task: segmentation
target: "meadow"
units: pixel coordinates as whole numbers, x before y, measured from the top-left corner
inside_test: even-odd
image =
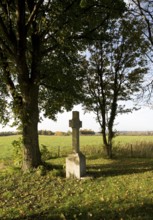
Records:
[[[114,152],[117,154],[122,154],[126,156],[130,156],[133,152],[133,156],[153,156],[153,136],[117,136],[114,140]],[[48,150],[52,153],[53,156],[65,156],[72,151],[72,137],[70,136],[49,136],[41,135],[39,136],[40,148],[42,148],[42,146],[46,146]],[[81,151],[85,152],[83,153],[93,154],[97,152],[102,151],[102,137],[100,136],[80,136],[80,145]],[[19,139],[20,138],[19,134],[14,136],[4,136],[0,137],[0,160],[12,158],[13,150],[12,146],[12,142]]]
[[[47,146],[47,150],[43,152],[50,155],[46,161],[46,167],[41,166],[27,173],[23,173],[19,168],[12,165],[13,159],[13,151],[11,143],[14,139],[18,140],[19,136],[11,136],[7,137],[0,137],[0,159],[1,163],[0,188],[0,219],[5,220],[25,220],[23,219],[32,220],[69,220],[73,219],[84,220],[88,219],[99,220],[140,220],[151,220],[153,217],[153,152],[153,136],[118,136],[114,142],[114,158],[111,160],[106,158],[103,153],[102,146],[102,140],[100,136],[80,136],[80,142],[81,149],[86,156],[87,168],[87,177],[79,180],[75,179],[65,179],[65,158],[72,148],[70,136],[40,136],[40,140],[41,150],[46,149],[42,146]]]

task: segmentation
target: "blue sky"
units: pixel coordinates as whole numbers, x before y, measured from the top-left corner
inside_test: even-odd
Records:
[[[115,124],[115,128],[119,131],[147,131],[153,131],[153,109],[147,108],[148,107],[144,107],[139,110],[132,113],[121,115],[117,117]],[[62,114],[58,114],[57,121],[55,122],[51,120],[47,119],[44,119],[44,120],[38,127],[39,130],[63,131],[65,131],[72,130],[69,127],[69,121],[72,117],[72,112],[66,112]],[[95,115],[92,113],[86,113],[85,115],[83,110],[82,110],[80,104],[79,106],[75,106],[73,110],[75,111],[79,111],[80,113],[80,119],[82,122],[82,129],[91,129],[95,131],[100,131],[100,127],[98,123],[96,122]],[[0,131],[10,131],[14,130],[14,129],[7,126],[3,128],[0,125]]]

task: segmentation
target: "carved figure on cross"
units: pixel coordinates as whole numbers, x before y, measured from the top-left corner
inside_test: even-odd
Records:
[[[79,153],[80,151],[79,135],[79,130],[82,126],[82,122],[79,119],[79,112],[77,111],[73,111],[72,114],[72,120],[69,120],[69,127],[73,128],[72,129],[72,143],[73,149],[75,153]]]

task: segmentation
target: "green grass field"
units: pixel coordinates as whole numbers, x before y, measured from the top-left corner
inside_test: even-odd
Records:
[[[58,154],[59,152],[57,151],[60,151],[61,155],[64,154],[64,155],[72,151],[72,140],[71,136],[45,136],[41,135],[40,137],[39,135],[40,146],[45,145],[54,154]],[[140,147],[147,148],[147,145],[152,146],[153,146],[153,136],[120,136],[116,137],[114,142],[115,146],[115,150],[117,149],[121,149],[126,150],[128,147],[130,151],[131,144],[133,147]],[[86,152],[86,151],[90,152],[87,150],[91,149],[91,153],[99,149],[102,149],[102,137],[100,136],[80,136],[80,146],[81,150]],[[12,147],[12,143],[14,140],[18,140],[20,136],[15,135],[17,136],[8,136],[0,137],[0,160],[10,158],[12,157],[13,150]]]
[[[57,151],[59,146],[63,153],[64,152],[67,153],[67,151],[71,151],[72,147],[72,137],[70,136],[45,136],[41,135],[40,137],[39,135],[40,148],[42,144],[43,145],[47,146],[50,151],[52,151],[56,152],[56,149]],[[12,156],[13,151],[12,150],[12,143],[14,140],[18,140],[18,139],[20,136],[15,135],[17,136],[6,136],[0,137],[0,159],[2,159],[11,158]],[[81,147],[90,146],[97,146],[102,145],[102,137],[100,136],[81,136],[80,139],[80,143]]]
[[[104,158],[101,153],[102,145],[100,136],[80,136],[81,148],[85,153],[87,166],[86,169],[88,178],[78,180],[65,178],[65,157],[71,150],[71,136],[40,136],[40,145],[44,145],[48,147],[49,151],[57,155],[47,161],[48,165],[47,169],[44,168],[42,173],[42,166],[28,173],[22,173],[22,171],[7,164],[7,172],[3,172],[6,167],[1,165],[0,186],[0,219],[5,220],[84,220],[88,219],[99,220],[152,220],[153,216],[153,156],[151,156],[153,141],[153,137],[149,136],[125,136],[117,137],[114,143],[115,144],[114,151],[117,156],[112,160]],[[1,162],[11,161],[12,149],[11,142],[18,136],[12,136],[8,137],[0,137],[0,154]],[[145,154],[140,154],[149,150],[149,156]],[[60,146],[60,155],[58,155],[58,146]],[[141,157],[136,157],[136,153],[139,153]],[[132,155],[130,152],[132,146]]]

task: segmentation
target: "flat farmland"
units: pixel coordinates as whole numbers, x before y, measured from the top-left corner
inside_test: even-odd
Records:
[[[60,154],[66,154],[72,151],[72,137],[70,136],[52,136],[40,135],[39,138],[40,146],[42,149],[42,146],[46,146],[49,151]],[[123,150],[129,148],[130,148],[131,151],[131,146],[143,149],[147,147],[152,148],[153,144],[153,136],[117,136],[114,140],[114,149],[121,149]],[[0,139],[0,159],[8,159],[12,157],[13,150],[12,143],[15,140],[17,140],[22,136],[16,135],[12,136],[1,136]],[[80,136],[80,146],[81,150],[86,152],[87,150],[102,149],[102,145],[103,145],[101,136]]]

